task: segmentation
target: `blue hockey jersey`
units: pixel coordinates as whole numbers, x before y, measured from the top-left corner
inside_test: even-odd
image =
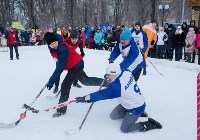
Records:
[[[145,109],[145,101],[144,97],[134,79],[132,76],[132,73],[129,71],[124,71],[117,77],[113,80],[107,88],[90,94],[90,100],[93,102],[97,102],[95,101],[110,99],[117,98],[120,104],[126,109],[127,109],[127,112],[131,112],[138,115],[139,114],[143,113]]]
[[[123,47],[121,43],[119,42],[121,41],[118,41],[110,55],[109,61],[113,61],[121,54],[123,58],[123,60],[120,64],[120,67],[122,71],[124,71],[128,69],[129,70],[134,74],[140,69],[142,69],[144,64],[142,55],[141,54],[138,47],[135,42],[133,38],[132,38],[130,42],[130,45]]]

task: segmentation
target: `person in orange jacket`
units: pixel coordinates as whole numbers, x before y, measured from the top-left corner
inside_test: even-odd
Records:
[[[144,30],[142,31],[145,31],[147,35],[148,39],[148,46],[146,51],[145,53],[146,57],[148,54],[149,48],[150,50],[151,43],[154,39],[155,42],[157,40],[157,36],[156,33],[157,33],[155,29],[156,29],[157,23],[156,19],[155,21],[154,19],[150,24],[144,25],[142,29]]]
[[[145,57],[144,61],[145,59],[144,64],[144,69],[143,73],[147,74],[146,73],[146,67],[145,69],[146,65],[146,58],[148,55],[148,54],[151,44],[152,41],[156,41],[157,39],[157,35],[155,34],[157,34],[156,30],[155,30],[157,25],[157,21],[155,20],[153,20],[150,24],[144,25],[142,28],[144,32],[146,32],[148,39],[148,46],[145,52],[143,52],[145,56],[144,59]]]

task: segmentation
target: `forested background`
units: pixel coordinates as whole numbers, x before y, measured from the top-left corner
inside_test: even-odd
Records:
[[[17,21],[21,23],[25,27],[30,27],[34,25],[38,25],[40,27],[53,28],[70,27],[68,26],[75,27],[73,26],[83,27],[86,23],[90,26],[98,27],[100,23],[105,22],[111,25],[124,25],[127,27],[137,21],[140,21],[143,25],[153,19],[159,20],[158,21],[161,26],[162,12],[158,9],[158,5],[162,4],[163,5],[168,4],[170,7],[168,11],[165,11],[164,22],[177,23],[181,23],[182,0],[0,0],[0,21],[4,27],[9,27],[13,21]],[[188,6],[188,0],[185,0],[185,7],[184,21],[189,22],[192,17],[192,10]]]

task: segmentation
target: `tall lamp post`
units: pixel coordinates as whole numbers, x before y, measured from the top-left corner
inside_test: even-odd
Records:
[[[162,6],[164,5],[159,5],[158,8],[161,12],[162,10],[162,26],[163,28],[163,23],[164,21],[163,22],[164,18],[165,12],[168,11],[169,7],[169,5],[166,5]]]

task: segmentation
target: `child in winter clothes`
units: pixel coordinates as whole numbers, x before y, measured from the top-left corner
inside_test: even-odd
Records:
[[[195,47],[196,35],[194,29],[195,28],[190,27],[189,29],[189,33],[188,31],[185,42],[186,44],[186,49],[185,49],[187,60],[185,61],[191,63],[191,55],[193,54]]]
[[[134,132],[144,132],[153,129],[161,129],[162,125],[156,121],[150,118],[149,117],[148,121],[142,122],[136,122],[141,115],[142,113],[143,115],[146,106],[144,97],[140,90],[140,89],[132,76],[132,72],[128,71],[121,72],[120,66],[116,64],[113,63],[108,65],[106,72],[106,77],[110,83],[110,85],[105,89],[94,92],[86,96],[81,97],[77,97],[76,100],[77,103],[85,103],[96,102],[102,100],[112,99],[117,98],[119,102],[119,103],[113,110],[110,114],[111,121],[112,120],[124,119],[123,120],[120,129],[123,133]]]
[[[198,51],[198,65],[200,65],[200,28],[199,26],[198,31],[196,35],[196,47]]]
[[[168,35],[164,32],[164,28],[163,27],[159,27],[159,32],[157,34],[157,41],[156,52],[156,56],[155,57],[159,59],[164,59],[165,55],[165,41],[169,40],[168,39]]]

